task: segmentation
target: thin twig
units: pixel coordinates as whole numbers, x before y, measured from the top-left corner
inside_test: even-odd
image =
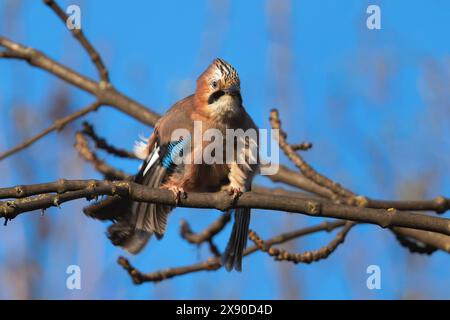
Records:
[[[96,148],[104,150],[110,154],[118,157],[125,158],[134,159],[138,159],[134,153],[124,149],[120,149],[110,144],[103,138],[97,135],[95,131],[93,126],[89,123],[85,121],[83,124],[83,128],[82,133],[90,137],[94,142]]]
[[[105,161],[99,159],[95,152],[89,148],[89,144],[88,142],[81,132],[77,132],[75,136],[75,142],[74,146],[80,155],[83,159],[89,162],[93,165],[95,169],[104,175],[105,179],[110,180],[124,180],[130,178],[130,176],[122,171],[115,168],[105,163]]]
[[[84,116],[89,113],[97,110],[101,105],[100,101],[96,101],[96,102],[65,117],[57,120],[49,127],[26,141],[16,146],[11,149],[0,154],[0,161],[8,157],[13,154],[18,152],[28,147],[45,136],[54,131],[59,131],[63,129],[67,124],[76,120]]]
[[[215,244],[212,238],[208,240],[208,243],[210,251],[215,257],[221,257],[222,255],[222,254],[218,248]]]
[[[287,134],[282,130],[281,125],[281,121],[279,117],[278,111],[276,109],[272,109],[270,113],[270,120],[272,128],[280,130],[278,141],[281,148],[289,159],[297,166],[304,176],[321,186],[328,189],[334,193],[339,197],[346,199],[352,199],[356,195],[343,187],[339,184],[322,175],[316,171],[288,144],[286,140]]]
[[[333,192],[317,184],[304,176],[300,173],[290,169],[283,165],[279,164],[278,170],[274,175],[265,176],[274,182],[278,182],[282,183],[322,196],[326,198],[333,199],[335,196]]]
[[[289,261],[295,263],[310,263],[325,259],[332,253],[336,250],[339,245],[343,243],[348,233],[355,224],[356,223],[350,222],[346,222],[344,227],[342,231],[338,233],[334,239],[330,243],[323,247],[319,249],[311,251],[307,251],[302,253],[291,253],[283,249],[276,248],[261,239],[255,231],[251,230],[249,233],[249,237],[261,251],[268,253],[270,256],[274,257],[276,261]]]
[[[363,196],[359,196],[337,183],[315,171],[296,151],[292,146],[286,142],[287,134],[281,129],[281,123],[277,109],[272,109],[270,115],[270,120],[272,128],[280,130],[278,141],[281,148],[288,157],[300,170],[307,178],[332,192],[331,197],[321,191],[321,195],[331,199],[336,202],[340,202],[361,207],[378,208],[400,210],[413,210],[412,207],[422,210],[431,210],[437,213],[442,213],[446,211],[450,208],[450,201],[441,196],[431,201],[388,201],[374,200]],[[408,243],[406,239],[400,235],[396,237],[404,246]]]
[[[81,29],[82,28],[74,28],[70,30],[72,34],[78,41],[89,55],[99,74],[100,78],[105,84],[109,84],[110,82],[107,68],[105,66],[100,55],[93,46],[88,40]],[[49,6],[61,20],[65,26],[69,17],[54,0],[43,0],[45,4]]]
[[[312,146],[313,146],[311,142],[303,142],[299,144],[291,144],[291,148],[295,151],[306,151],[312,148]]]
[[[46,71],[58,77],[64,81],[77,87],[95,96],[103,104],[112,106],[134,118],[139,121],[149,125],[154,126],[160,116],[146,107],[121,93],[112,86],[104,86],[58,62],[50,58],[41,52],[35,49],[21,45],[4,37],[0,37],[0,45],[8,50],[10,58],[15,58],[21,60],[26,61],[31,65]]]
[[[217,257],[212,257],[202,262],[187,266],[171,268],[149,273],[144,273],[138,270],[124,257],[119,257],[118,262],[129,274],[135,284],[141,284],[145,282],[157,282],[177,276],[203,271],[213,271],[221,268],[220,259]],[[331,231],[344,225],[346,223],[342,221],[336,221],[334,222],[324,222],[318,225],[280,234],[266,241],[266,244],[272,245],[279,244],[307,235],[322,231],[332,232]],[[259,250],[257,246],[248,247],[244,252],[244,257],[251,255]]]
[[[225,212],[227,213],[222,214],[219,218],[199,233],[194,233],[191,228],[188,222],[184,220],[181,220],[181,224],[180,231],[181,237],[187,241],[192,244],[200,244],[204,242],[208,242],[210,240],[224,228],[230,220],[231,216],[230,212]]]

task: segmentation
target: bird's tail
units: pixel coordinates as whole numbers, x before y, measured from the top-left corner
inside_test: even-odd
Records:
[[[233,268],[238,271],[242,271],[242,263],[243,253],[246,247],[247,242],[250,219],[250,208],[236,208],[235,211],[235,220],[229,240],[221,261],[225,267],[227,271],[231,271]]]
[[[107,236],[114,245],[122,247],[131,253],[136,254],[142,250],[149,240],[152,234],[153,233],[144,230],[136,229],[136,216],[132,210],[133,204],[131,200],[121,198],[117,196],[107,197],[106,199],[88,206],[83,210],[86,215],[93,218],[101,220],[111,220],[114,222],[107,228]]]
[[[108,237],[114,245],[119,246],[123,248],[132,254],[136,254],[140,252],[148,242],[150,240],[152,233],[144,230],[135,228],[135,226],[131,224],[127,221],[117,221],[108,227],[107,235]]]
[[[136,254],[140,252],[147,243],[154,232],[158,239],[162,237],[165,231],[167,222],[167,215],[171,211],[171,207],[152,203],[136,202],[126,199],[122,199],[118,196],[114,196],[89,206],[84,209],[85,214],[91,217],[102,220],[112,220],[113,224],[108,227],[107,234],[108,237],[114,245],[122,247],[131,253]],[[139,173],[133,178],[134,182],[153,188],[159,188],[162,184],[166,176],[167,170],[163,165],[158,154],[159,148],[155,148],[144,162]]]
[[[168,215],[172,209],[172,207],[164,205],[151,203],[139,202],[134,202],[131,210],[136,220],[135,223],[136,229],[148,232],[153,232],[158,239],[162,238],[166,229]],[[160,188],[167,176],[168,170],[159,157],[159,146],[153,150],[144,163],[140,171],[135,178],[135,182],[151,188]]]

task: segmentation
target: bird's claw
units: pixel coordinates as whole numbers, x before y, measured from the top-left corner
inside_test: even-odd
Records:
[[[183,188],[178,186],[172,186],[168,188],[174,195],[175,199],[176,206],[177,205],[178,205],[182,197],[184,200],[187,196],[187,195]]]
[[[243,193],[243,192],[240,188],[236,187],[230,187],[228,190],[229,195],[234,199],[232,200],[237,200]]]

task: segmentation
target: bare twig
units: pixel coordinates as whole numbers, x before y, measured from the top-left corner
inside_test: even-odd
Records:
[[[72,28],[71,31],[72,35],[76,38],[88,54],[89,55],[99,74],[100,78],[105,84],[109,84],[109,78],[108,71],[105,66],[100,55],[88,40],[80,28]],[[69,18],[68,16],[55,1],[51,0],[44,0],[44,3],[50,7],[61,20],[65,25]]]
[[[265,176],[274,182],[278,182],[286,184],[318,195],[331,199],[335,196],[333,192],[317,184],[304,176],[300,173],[292,170],[281,164],[280,164],[277,172],[273,175]]]
[[[281,148],[289,159],[297,166],[304,176],[313,181],[317,184],[332,191],[337,197],[341,197],[345,199],[352,199],[355,195],[355,194],[341,186],[341,185],[333,181],[317,172],[307,163],[303,159],[286,141],[287,134],[282,130],[278,112],[276,109],[272,109],[270,115],[270,121],[273,129],[278,129],[280,132],[278,141]]]
[[[141,284],[145,282],[157,282],[177,276],[203,271],[213,271],[221,268],[220,259],[217,257],[212,257],[202,262],[187,266],[171,268],[149,273],[144,273],[134,268],[126,258],[120,256],[118,262],[129,274],[135,284]],[[290,232],[284,233],[267,240],[265,243],[271,245],[280,244],[303,236],[322,231],[330,232],[335,229],[342,226],[346,223],[342,221],[336,221],[334,222],[324,222],[315,226],[304,228]],[[253,246],[246,249],[243,256],[248,256],[258,251],[259,250],[257,246]]]
[[[365,197],[358,196],[356,199],[359,206],[375,209],[395,209],[401,211],[433,211],[439,214],[444,213],[450,209],[450,199],[440,196],[433,199],[427,200],[375,200]],[[269,188],[258,185],[253,185],[252,191],[259,193],[291,196],[301,198],[310,198],[315,196],[313,196],[304,192],[288,190],[283,188]],[[326,202],[327,198],[318,197],[315,199],[319,199]]]
[[[209,259],[203,262],[187,266],[171,268],[146,274],[141,272],[131,265],[131,263],[124,257],[119,257],[118,264],[122,266],[128,273],[132,279],[135,284],[141,284],[145,282],[158,282],[178,276],[201,271],[213,271],[219,269],[221,266],[220,261],[218,257],[209,258]]]
[[[17,59],[17,55],[12,52],[7,50],[8,51],[0,51],[0,58],[6,58]]]
[[[308,142],[303,142],[299,144],[291,144],[291,148],[295,151],[306,151],[312,148],[312,143]]]
[[[287,156],[300,170],[306,177],[318,185],[332,192],[331,196],[321,191],[321,195],[340,203],[340,202],[351,205],[362,207],[402,210],[413,210],[412,207],[422,210],[432,210],[438,213],[442,213],[449,209],[450,203],[445,197],[438,197],[432,201],[386,201],[374,200],[367,197],[359,196],[335,182],[317,172],[297,153],[295,148],[286,142],[287,134],[281,129],[281,121],[277,109],[272,109],[270,115],[270,120],[272,128],[281,130],[278,141],[281,148]],[[397,238],[404,246],[409,242],[402,236],[398,234]],[[412,249],[412,244],[409,249]]]
[[[210,252],[216,257],[221,257],[222,255],[222,254],[218,248],[215,244],[212,238],[207,241],[209,246]]]
[[[90,149],[88,142],[81,132],[77,132],[75,138],[75,143],[74,147],[76,148],[82,158],[89,162],[93,165],[95,169],[104,175],[105,179],[112,180],[122,180],[129,179],[130,175],[127,174],[122,171],[115,168],[107,164],[102,160],[99,159],[95,152]]]
[[[394,208],[398,210],[430,211],[440,214],[444,213],[450,209],[450,201],[446,197],[440,196],[430,200],[377,200],[366,197],[358,196],[357,198],[359,205],[372,208],[379,209],[383,209]]]
[[[230,220],[231,216],[230,212],[225,212],[227,213],[222,214],[219,218],[201,232],[199,233],[194,233],[191,228],[187,221],[181,219],[180,235],[181,233],[182,238],[193,244],[200,244],[204,242],[208,242],[210,240],[224,228]]]
[[[305,178],[297,174],[286,168],[281,168],[279,175],[282,182],[292,185],[330,199],[352,205],[377,209],[388,209],[392,208],[398,210],[433,211],[437,213],[443,213],[450,209],[450,203],[449,199],[442,196],[439,196],[432,200],[410,200],[404,201],[378,200],[363,196],[358,196],[353,192],[345,188],[317,172],[302,158],[286,140],[287,135],[282,129],[277,109],[271,109],[270,119],[272,127],[280,130],[279,145],[288,157],[300,170],[306,178],[316,184],[316,185],[302,181],[300,177]],[[322,187],[330,192],[325,192],[316,186]],[[277,181],[278,176],[276,176],[272,181]],[[296,184],[301,180],[301,184]]]
[[[88,161],[108,179],[124,179],[128,181],[61,180],[57,182],[0,189],[0,199],[16,199],[0,201],[0,215],[6,222],[22,213],[60,205],[65,202],[85,198],[89,200],[105,195],[110,196],[106,201],[94,204],[85,209],[86,214],[105,203],[126,198],[136,201],[157,203],[173,206],[204,208],[213,208],[225,211],[235,207],[275,210],[304,214],[317,217],[328,217],[348,220],[307,228],[284,234],[264,242],[254,233],[249,234],[257,245],[247,249],[245,256],[262,249],[279,260],[307,263],[328,257],[339,245],[356,222],[366,222],[389,228],[396,234],[400,242],[413,252],[430,253],[437,248],[450,253],[450,220],[409,211],[431,211],[442,213],[450,209],[450,199],[440,196],[433,200],[391,201],[370,199],[356,194],[314,170],[297,152],[311,148],[311,143],[288,144],[286,134],[282,129],[277,110],[271,110],[271,127],[280,130],[279,144],[286,155],[297,166],[301,173],[295,172],[281,165],[279,173],[269,177],[275,182],[282,182],[325,198],[313,197],[297,192],[278,189],[268,190],[256,187],[253,192],[244,193],[235,203],[225,192],[211,193],[190,193],[187,198],[176,203],[171,192],[163,189],[153,189],[129,181],[130,176],[99,159],[94,151],[90,149],[85,136],[89,136],[98,147],[120,157],[135,158],[130,152],[115,148],[97,135],[92,126],[86,125],[83,131],[76,134],[76,147],[82,157]],[[80,29],[72,29],[72,33],[89,55],[99,74],[100,81],[96,82],[53,60],[37,50],[26,47],[0,36],[0,46],[6,49],[0,52],[0,58],[19,59],[48,72],[96,97],[96,103],[55,122],[51,127],[27,141],[0,155],[1,160],[27,147],[52,131],[60,130],[67,124],[104,105],[110,105],[144,123],[154,125],[160,116],[116,90],[110,83],[108,72],[99,54]],[[159,281],[175,276],[205,270],[215,270],[221,267],[219,261],[220,252],[212,240],[224,227],[231,217],[225,214],[201,233],[194,234],[187,223],[182,224],[182,236],[191,243],[207,242],[214,257],[197,264],[145,274],[133,268],[125,258],[120,258],[119,262],[129,273],[137,284],[146,281]],[[293,254],[271,246],[320,230],[331,230],[340,226],[344,227],[334,240],[321,249],[300,254]],[[65,24],[69,16],[53,0],[43,0]]]
[[[77,111],[72,114],[65,117],[61,119],[56,120],[52,125],[38,134],[26,141],[16,146],[11,149],[0,154],[0,161],[11,155],[24,149],[28,147],[45,136],[54,131],[59,131],[63,129],[67,124],[76,120],[84,116],[89,113],[97,110],[102,104],[98,101],[86,107]]]
[[[270,256],[275,257],[275,260],[280,261],[289,261],[295,263],[310,263],[318,261],[326,258],[337,249],[338,246],[344,242],[346,236],[351,229],[356,223],[350,222],[346,222],[346,223],[342,231],[338,233],[334,239],[327,245],[319,249],[298,254],[289,252],[283,249],[276,248],[262,240],[255,231],[251,230],[249,234],[249,237],[261,251],[268,253]]]
[[[82,133],[88,136],[94,141],[95,147],[104,150],[110,154],[122,158],[137,159],[136,155],[132,152],[128,151],[129,150],[120,149],[110,144],[103,138],[97,135],[94,128],[91,124],[87,122],[83,122],[83,128]]]
[[[9,58],[13,58],[26,61],[31,65],[46,71],[58,77],[64,81],[77,87],[95,96],[103,104],[115,107],[117,109],[146,124],[153,126],[159,118],[159,115],[151,111],[141,104],[117,91],[113,86],[105,86],[98,83],[55,61],[39,51],[32,48],[28,48],[21,45],[4,37],[0,37],[0,45],[8,50]]]

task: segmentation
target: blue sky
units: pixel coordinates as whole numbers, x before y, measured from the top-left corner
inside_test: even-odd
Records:
[[[215,57],[222,57],[234,65],[240,74],[244,104],[260,128],[267,128],[269,109],[278,108],[291,142],[312,141],[315,147],[304,156],[316,169],[359,193],[377,198],[430,197],[450,194],[448,167],[450,163],[450,98],[450,1],[294,1],[224,1],[59,1],[60,5],[79,4],[82,12],[82,28],[104,58],[114,84],[118,89],[161,114],[176,101],[193,92],[196,78]],[[438,252],[430,257],[411,255],[399,246],[390,232],[374,226],[359,226],[350,233],[345,244],[326,260],[309,265],[278,263],[260,252],[244,260],[244,273],[210,272],[188,275],[160,283],[134,286],[115,261],[124,252],[110,244],[104,235],[105,225],[82,216],[82,201],[49,210],[43,219],[37,214],[22,215],[0,231],[0,268],[7,274],[31,256],[39,271],[31,280],[33,298],[146,298],[257,298],[268,299],[287,298],[395,298],[414,297],[449,298],[448,254]],[[0,151],[25,138],[14,125],[18,104],[27,110],[34,133],[48,125],[49,100],[58,90],[66,90],[70,97],[69,110],[75,110],[92,101],[92,97],[43,72],[21,62],[0,60]],[[0,34],[38,49],[90,77],[96,78],[96,73],[87,56],[53,13],[38,1],[0,1]],[[1,186],[49,181],[59,178],[100,178],[98,174],[80,160],[71,146],[73,131],[65,135],[52,134],[20,155],[0,163]],[[196,248],[182,241],[178,234],[179,220],[186,217],[196,231],[210,223],[220,213],[193,209],[178,209],[170,216],[168,232],[162,241],[152,241],[143,254],[130,259],[144,272],[188,264],[208,258],[207,248]],[[139,134],[148,135],[152,130],[109,107],[87,117],[100,133],[116,145],[129,148]],[[264,237],[320,222],[316,219],[273,212],[255,212],[251,226]],[[68,291],[65,286],[66,266],[78,264],[82,271],[82,291]],[[318,248],[331,238],[328,234],[321,234],[298,240],[290,249],[300,251]],[[366,288],[366,267],[372,264],[380,265],[382,273],[382,290],[371,291]],[[366,8],[371,3],[381,7],[382,30],[368,30]],[[139,163],[118,160],[104,154],[107,161],[129,172],[135,172]],[[0,298],[13,297],[15,292],[5,278],[0,277]],[[34,242],[40,236],[36,228],[44,218],[49,223],[51,232],[43,241]],[[229,227],[216,241],[223,249],[229,233]],[[270,185],[267,179],[258,176],[257,183]],[[80,127],[79,121],[72,130]]]

